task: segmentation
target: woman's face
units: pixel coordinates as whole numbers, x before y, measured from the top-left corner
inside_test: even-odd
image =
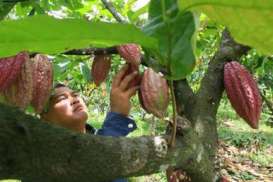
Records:
[[[88,117],[87,108],[85,104],[82,99],[81,99],[77,93],[67,87],[60,87],[55,89],[55,92],[53,96],[51,96],[48,112],[42,115],[43,119],[44,119],[49,122],[57,124],[69,129],[75,130],[77,131],[85,129],[85,124]]]

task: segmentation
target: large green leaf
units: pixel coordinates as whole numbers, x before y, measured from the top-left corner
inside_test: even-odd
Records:
[[[224,25],[228,27],[234,38],[239,42],[250,46],[259,49],[262,53],[269,54],[273,54],[273,0],[208,0],[178,0],[180,9],[183,11],[188,10],[194,10],[201,11],[205,13],[212,19],[219,23]]]
[[[183,78],[193,70],[195,63],[195,58],[194,54],[195,42],[194,36],[196,28],[195,17],[193,13],[189,12],[184,13],[178,11],[176,3],[172,1],[162,0],[152,0],[150,5],[149,14],[150,22],[143,29],[145,33],[154,37],[158,39],[159,43],[159,52],[157,57],[162,65],[164,65],[170,69],[170,79],[178,80]]]
[[[0,57],[16,54],[18,52],[24,50],[51,54],[63,52],[63,51],[78,48],[82,48],[91,46],[100,47],[105,47],[125,43],[136,43],[148,48],[157,49],[158,45],[156,39],[147,36],[133,25],[127,24],[118,24],[98,22],[91,22],[81,19],[55,19],[51,17],[41,15],[25,18],[27,19],[4,21],[0,22]]]

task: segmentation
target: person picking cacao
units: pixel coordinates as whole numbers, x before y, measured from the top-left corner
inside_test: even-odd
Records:
[[[87,107],[83,100],[79,95],[79,94],[72,90],[68,87],[62,84],[55,85],[54,92],[51,96],[46,110],[41,113],[41,119],[49,123],[63,127],[77,132],[89,134],[95,134],[107,136],[126,136],[137,128],[135,121],[129,118],[128,116],[131,108],[130,99],[135,94],[139,86],[129,87],[129,83],[137,76],[137,71],[126,75],[126,72],[128,68],[128,65],[125,65],[116,75],[113,79],[110,98],[110,110],[107,114],[106,118],[103,123],[102,128],[96,129],[92,126],[87,124],[88,116]],[[117,179],[112,182],[127,182],[127,179]]]

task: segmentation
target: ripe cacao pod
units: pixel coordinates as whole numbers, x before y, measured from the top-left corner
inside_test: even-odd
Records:
[[[180,169],[175,170],[173,169],[168,168],[166,171],[166,175],[167,179],[168,182],[191,182],[190,176],[189,178],[186,173],[187,172],[185,172]]]
[[[31,103],[37,113],[41,113],[47,102],[50,96],[51,91],[53,82],[53,69],[52,64],[46,56],[39,54],[37,54],[33,59],[33,92],[32,99]]]
[[[21,69],[22,66],[25,61],[29,59],[29,56],[27,52],[21,52],[14,56],[2,58],[0,60],[0,92],[3,91],[11,85],[16,79],[20,73]]]
[[[139,65],[129,64],[128,63],[128,68],[122,79],[124,79],[125,76],[130,74],[134,72],[135,71],[137,71],[137,75],[135,76],[133,80],[132,79],[128,85],[128,88],[130,88],[140,85],[141,81],[141,77],[142,78],[140,74],[139,73]]]
[[[111,57],[108,55],[95,55],[94,59],[92,64],[91,75],[96,85],[99,86],[106,78],[110,70],[111,66]]]
[[[257,129],[260,116],[262,103],[260,94],[256,83],[249,72],[241,65],[237,62],[233,61],[228,63],[224,65],[224,79],[225,89],[232,106],[240,117],[242,117],[252,128]]]
[[[117,46],[117,50],[120,56],[125,59],[127,63],[131,64],[138,65],[141,63],[141,56],[140,47],[138,45],[134,44],[125,44],[123,45]]]
[[[144,109],[149,113],[151,113],[160,118],[164,117],[165,112],[168,106],[169,100],[169,90],[167,82],[160,74],[155,72],[150,68],[149,68],[144,71],[140,86],[140,91],[139,96],[142,97],[138,100],[143,103],[143,109]]]
[[[27,59],[29,60],[26,60],[24,64],[23,64],[19,75],[13,84],[4,91],[4,95],[7,102],[12,105],[16,106],[22,109],[24,109],[31,103],[33,91],[33,80],[32,76],[33,68],[33,64],[31,59]]]

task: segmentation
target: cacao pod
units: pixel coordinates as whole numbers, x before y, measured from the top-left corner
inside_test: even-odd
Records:
[[[33,77],[32,79],[33,65],[32,60],[28,59],[22,66],[21,70],[19,75],[13,84],[8,88],[4,91],[4,95],[7,102],[22,109],[24,109],[31,103],[33,91]]]
[[[141,77],[142,78],[140,74],[139,74],[139,65],[129,64],[128,63],[128,68],[122,79],[124,79],[125,76],[130,74],[134,72],[135,71],[137,71],[138,73],[134,78],[135,79],[131,80],[129,84],[128,83],[128,88],[130,88],[140,85],[141,81]]]
[[[96,85],[99,86],[106,78],[110,70],[111,66],[111,57],[108,55],[95,55],[94,59],[92,64],[91,75]]]
[[[22,66],[25,61],[29,59],[29,56],[27,52],[22,52],[20,53],[19,53],[15,56],[8,57],[2,58],[0,60],[0,92],[3,91],[11,85],[16,79],[20,73],[21,69]]]
[[[125,59],[127,63],[131,64],[138,65],[141,63],[141,56],[140,47],[138,45],[134,44],[125,44],[123,45],[117,46],[117,50],[120,56]]]
[[[252,128],[257,129],[261,111],[262,102],[260,94],[256,83],[249,72],[241,65],[237,62],[233,61],[228,63],[224,65],[224,79],[225,89],[232,106],[240,117],[242,117]]]
[[[229,180],[225,177],[224,176],[220,178],[220,182],[229,182]]]
[[[53,69],[52,64],[46,56],[39,54],[37,54],[33,59],[33,92],[32,99],[31,103],[37,113],[41,113],[47,102],[50,96],[51,91],[53,82]]]
[[[187,172],[185,172],[180,169],[175,170],[173,169],[168,168],[166,171],[167,181],[170,182],[191,182],[190,176],[189,178],[186,173]]]
[[[139,94],[141,98],[139,99],[143,104],[143,109],[144,109],[149,113],[151,113],[156,116],[160,118],[164,117],[165,112],[168,106],[169,100],[169,90],[167,82],[160,74],[155,72],[150,68],[149,68],[144,71],[140,86],[140,92]]]

